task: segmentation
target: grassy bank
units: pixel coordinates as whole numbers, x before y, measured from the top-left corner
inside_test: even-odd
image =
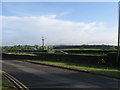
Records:
[[[11,83],[3,76],[0,76],[0,90],[15,90]],[[2,71],[0,69],[0,74],[2,74]]]
[[[2,89],[2,77],[0,75],[0,90]]]
[[[34,60],[36,61],[30,60],[26,60],[28,61],[41,63],[46,64],[60,66],[74,69],[85,71],[91,72],[95,73],[102,74],[114,77],[119,78],[120,78],[119,75],[120,77],[120,70],[116,69],[118,68],[110,67],[104,67],[106,66],[102,67],[104,66],[99,66],[87,65],[83,64],[85,65],[81,64],[73,63],[68,62],[70,63],[66,62],[62,62],[48,61],[38,61]]]
[[[2,90],[15,90],[15,89],[7,79],[3,76],[2,79]]]

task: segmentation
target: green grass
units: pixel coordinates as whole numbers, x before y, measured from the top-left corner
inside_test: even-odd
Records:
[[[0,69],[0,90],[16,90],[14,88],[8,80],[3,76],[2,75],[2,71]]]
[[[87,54],[83,53],[85,54],[69,54],[72,55],[76,55],[89,56],[107,56],[107,54],[95,54],[97,53],[93,54]]]
[[[26,55],[34,53],[35,55],[35,53],[37,54],[41,53],[39,54],[43,53],[42,54],[44,53],[49,54],[54,54],[54,52],[26,52],[12,51],[8,51],[5,53],[12,53],[22,55]],[[67,55],[77,55],[90,56],[107,56],[107,54],[93,53],[70,53]],[[86,50],[99,51],[107,51],[111,50],[116,51],[116,49],[86,49],[82,48],[84,49],[80,48],[82,49],[53,49],[53,51],[60,50],[58,51],[63,50],[63,51],[68,50],[68,51],[71,50]]]
[[[57,54],[57,53],[52,53],[48,52],[50,53],[42,52],[6,52],[4,53],[11,54],[24,55],[29,55],[40,54]],[[73,53],[75,54],[67,54],[70,55],[76,55],[89,56],[107,56],[107,54],[95,54],[97,53],[93,54],[84,54],[86,53],[82,54],[77,54]],[[58,53],[58,55],[59,54],[61,53]],[[33,54],[33,53],[34,53],[35,54]]]
[[[97,50],[101,51],[105,50],[104,51],[114,50],[112,51],[117,51],[117,49],[88,49],[82,48],[84,49],[80,48],[82,49],[53,49],[55,50],[59,50],[57,51],[64,50],[62,51],[67,50],[93,50],[97,51]]]
[[[33,55],[35,54],[24,52],[3,52],[7,54],[11,54],[22,55]]]
[[[0,75],[0,90],[2,89],[2,77]]]
[[[11,84],[3,75],[2,77],[2,90],[15,90],[13,86]]]
[[[48,64],[53,65],[65,67],[70,68],[81,70],[86,71],[97,73],[98,73],[111,76],[116,77],[120,78],[119,77],[120,73],[120,70],[116,69],[118,68],[112,67],[105,67],[101,66],[89,65],[74,63],[62,62],[48,61],[38,61],[34,60],[36,61],[30,60],[26,60],[29,61],[35,62]]]

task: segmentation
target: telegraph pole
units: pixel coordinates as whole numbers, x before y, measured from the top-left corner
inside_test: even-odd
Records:
[[[120,66],[119,63],[120,65],[119,60],[120,55],[119,57],[120,49],[120,2],[119,0],[118,7],[118,49],[117,62],[118,66]]]

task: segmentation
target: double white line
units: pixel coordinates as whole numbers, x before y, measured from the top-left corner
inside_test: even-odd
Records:
[[[16,79],[12,76],[6,72],[4,71],[2,71],[2,75],[4,75],[15,87],[16,88],[20,90],[29,90],[29,88]]]

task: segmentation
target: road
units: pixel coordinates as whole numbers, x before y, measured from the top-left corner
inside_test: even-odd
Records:
[[[92,74],[83,72],[72,71],[64,69],[57,68],[48,66],[34,64],[22,61],[23,60],[16,60],[10,59],[12,60],[7,59],[3,59],[2,62],[2,70],[3,70],[11,75],[17,79],[25,85],[30,88],[118,88],[119,81],[116,79],[103,76],[97,75]]]

